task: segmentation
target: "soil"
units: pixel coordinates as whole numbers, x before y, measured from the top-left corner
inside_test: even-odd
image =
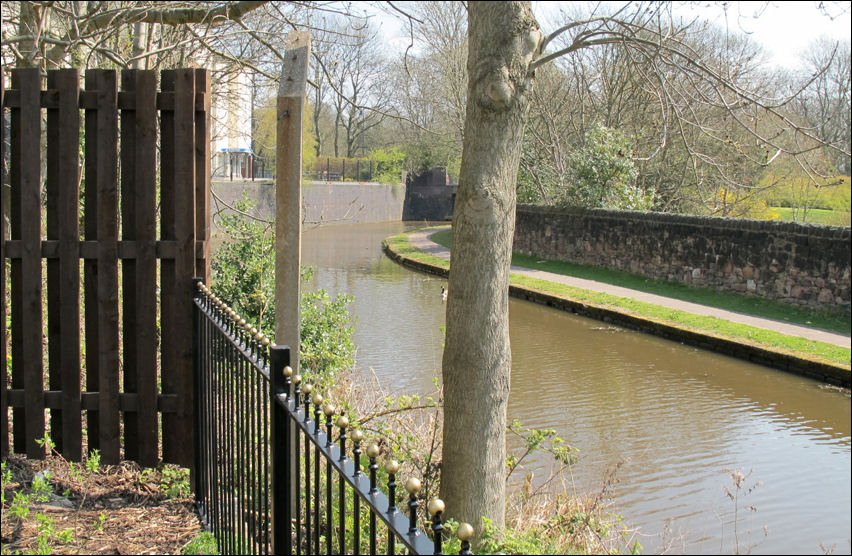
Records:
[[[25,553],[39,553],[39,542],[48,545],[54,554],[177,554],[201,532],[202,528],[186,482],[174,481],[176,469],[144,470],[131,461],[112,466],[102,465],[92,472],[84,463],[69,463],[56,455],[43,460],[31,460],[11,454],[6,460],[3,480],[2,531],[3,554]],[[11,511],[17,493],[32,494],[27,516],[23,518]],[[52,491],[38,500],[33,490],[33,480],[38,474],[49,482]],[[38,513],[53,520],[50,526],[44,524],[50,521],[39,517]],[[69,529],[74,532],[61,538],[60,533]]]

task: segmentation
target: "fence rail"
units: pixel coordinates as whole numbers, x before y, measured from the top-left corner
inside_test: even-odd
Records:
[[[411,477],[404,485],[409,497],[404,508],[397,508],[397,461],[385,461],[388,495],[378,489],[379,449],[374,443],[362,452],[363,435],[318,392],[291,372],[289,348],[273,344],[213,294],[199,279],[194,293],[195,317],[194,339],[199,441],[196,453],[196,500],[206,527],[214,532],[222,553],[331,554],[393,554],[400,548],[411,554],[441,554],[445,534],[442,522],[443,502],[434,498],[426,505],[431,516],[429,535],[417,524],[419,481]],[[462,554],[470,554],[471,527],[462,523],[457,530],[462,541]]]
[[[186,292],[195,276],[208,276],[210,76],[206,70],[188,69],[167,70],[159,73],[147,70],[86,70],[83,88],[79,69],[48,70],[45,90],[38,69],[12,69],[11,88],[0,87],[3,112],[10,114],[10,149],[1,153],[9,169],[11,238],[0,242],[0,289],[6,290],[5,261],[9,259],[11,298],[2,300],[2,359],[6,365],[7,336],[11,335],[11,386],[2,372],[0,448],[4,457],[10,450],[8,413],[11,409],[11,450],[42,459],[46,450],[37,442],[47,431],[66,460],[80,461],[84,447],[100,450],[103,463],[118,463],[122,456],[150,467],[161,459],[185,466],[193,465],[192,353],[182,338],[191,329],[192,309]],[[11,326],[6,330],[7,302]],[[47,357],[43,356],[46,323]]]

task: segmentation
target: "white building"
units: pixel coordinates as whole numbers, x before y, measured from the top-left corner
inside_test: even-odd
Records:
[[[218,71],[213,84],[212,100],[213,177],[242,178],[251,178],[253,157],[252,140],[252,90],[250,76],[244,72],[225,73],[219,69],[221,65],[213,70]]]

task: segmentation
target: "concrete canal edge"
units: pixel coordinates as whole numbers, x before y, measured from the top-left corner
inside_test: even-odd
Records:
[[[822,361],[807,358],[684,328],[652,319],[641,317],[587,302],[581,302],[559,295],[529,287],[511,284],[509,292],[510,296],[552,307],[560,310],[646,333],[695,347],[712,351],[751,362],[848,388],[852,386],[852,374],[850,368]],[[446,278],[449,272],[447,268],[438,265],[416,260],[396,250],[388,240],[384,240],[381,247],[387,256],[404,267]]]

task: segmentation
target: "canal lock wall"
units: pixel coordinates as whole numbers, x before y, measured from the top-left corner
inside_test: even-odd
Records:
[[[756,295],[765,298],[809,307],[830,306],[850,311],[850,228],[783,222],[680,215],[662,213],[570,208],[556,208],[518,205],[514,243],[515,251],[536,257],[566,261],[626,271],[648,277]]]
[[[314,181],[303,183],[302,190],[303,220],[304,225],[382,222],[406,220],[415,221],[436,221],[451,220],[455,195],[455,186],[449,184],[444,170],[439,168],[419,175],[405,177],[404,184],[394,185],[370,182]],[[254,215],[267,220],[273,220],[275,215],[275,186],[273,180],[213,180],[211,191],[211,204],[215,219],[220,213],[228,214],[233,206],[245,195],[256,204],[253,211]]]

